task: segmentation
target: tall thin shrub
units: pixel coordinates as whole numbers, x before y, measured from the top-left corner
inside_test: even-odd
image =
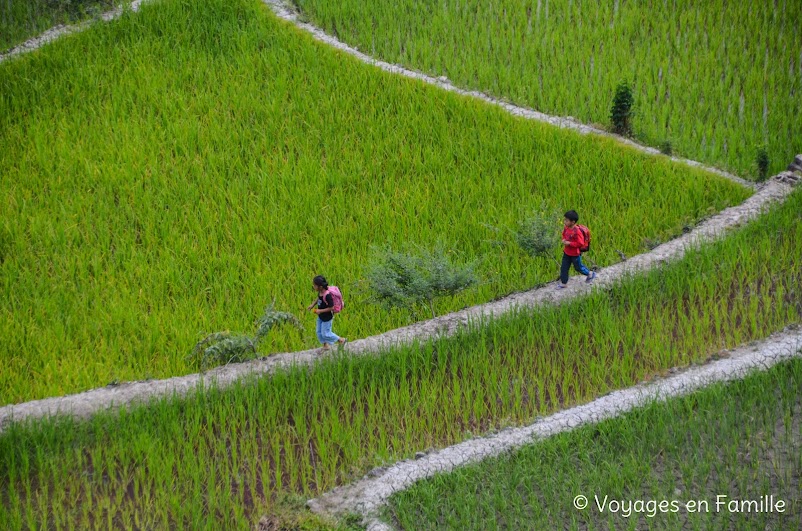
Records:
[[[758,147],[756,161],[758,172],[758,178],[760,182],[765,181],[768,177],[770,161],[767,148],[765,145]]]
[[[626,81],[622,81],[617,86],[611,110],[611,119],[614,133],[630,137],[632,133],[632,127],[631,123],[632,113],[632,108],[634,104],[634,99],[631,87]]]

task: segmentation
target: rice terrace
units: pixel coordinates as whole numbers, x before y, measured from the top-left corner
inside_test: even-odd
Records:
[[[0,0],[0,476],[0,529],[246,529],[267,530],[428,529],[802,529],[802,185],[802,6],[797,1],[373,0]]]

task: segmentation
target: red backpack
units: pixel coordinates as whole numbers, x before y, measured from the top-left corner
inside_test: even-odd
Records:
[[[334,306],[333,307],[333,313],[338,313],[344,308],[344,304],[341,292],[337,286],[329,286],[327,290],[324,294],[324,296],[331,293],[332,297]]]
[[[577,229],[580,231],[583,236],[585,244],[581,249],[580,247],[580,252],[584,253],[588,252],[590,248],[591,238],[591,233],[589,228],[583,225],[576,225]]]

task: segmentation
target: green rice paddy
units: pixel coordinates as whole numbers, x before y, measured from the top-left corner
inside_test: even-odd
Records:
[[[311,368],[300,367],[220,391],[207,388],[184,400],[160,400],[150,407],[138,406],[119,415],[102,413],[83,423],[57,418],[13,425],[0,435],[0,527],[91,527],[97,523],[122,527],[242,528],[264,515],[284,511],[278,500],[287,495],[311,497],[359,477],[372,468],[410,457],[423,448],[446,446],[497,428],[531,422],[537,416],[586,402],[613,389],[626,387],[665,372],[668,368],[702,362],[722,350],[767,336],[802,317],[802,280],[797,264],[802,263],[802,191],[797,191],[781,206],[719,242],[690,253],[677,262],[568,303],[507,316],[452,337],[365,357],[330,357]]]
[[[587,137],[509,116],[500,109],[370,67],[277,20],[259,0],[155,0],[128,14],[0,65],[0,405],[73,392],[121,380],[173,376],[198,370],[186,358],[196,341],[214,330],[250,331],[267,302],[307,320],[307,330],[275,329],[264,342],[261,354],[315,346],[312,318],[301,309],[312,301],[311,277],[321,272],[344,291],[347,309],[335,321],[335,331],[353,339],[411,323],[421,312],[370,306],[359,284],[372,245],[444,245],[458,260],[477,260],[481,286],[434,306],[440,314],[555,279],[551,258],[532,259],[491,227],[512,227],[533,208],[576,209],[595,234],[591,260],[603,267],[675,236],[714,212],[744,200],[751,192],[711,174],[637,152],[608,139]],[[295,529],[350,528],[355,518],[338,522],[309,515],[302,502],[381,466],[582,403],[770,334],[802,319],[802,190],[758,219],[679,260],[560,305],[520,311],[442,338],[361,357],[335,356],[221,389],[210,387],[78,421],[59,417],[15,423],[0,433],[0,529],[241,529],[259,521]],[[681,154],[752,176],[755,143],[767,142],[774,172],[798,151],[802,55],[794,4],[656,2],[599,6],[570,1],[394,3],[297,1],[302,9],[336,35],[368,51],[549,112],[604,123],[618,77],[634,79],[638,109],[636,134],[649,144],[669,140]],[[385,515],[402,528],[616,527],[781,528],[800,520],[800,361],[734,384],[722,385],[524,448],[517,453],[434,478],[395,496]],[[642,517],[570,507],[576,494],[629,498],[708,499],[774,494],[786,502],[787,515],[736,516],[671,514]],[[23,18],[19,0],[0,5],[0,48],[58,20],[61,6],[38,0]]]
[[[108,10],[123,3],[122,1],[108,0],[4,0],[0,5],[0,53],[21,43],[56,25],[76,22]]]

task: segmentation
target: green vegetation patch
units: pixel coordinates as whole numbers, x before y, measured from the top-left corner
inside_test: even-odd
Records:
[[[584,122],[610,126],[610,110],[619,81],[630,81],[634,97],[633,133],[646,143],[753,178],[758,176],[757,158],[760,147],[767,144],[770,176],[784,169],[794,155],[802,151],[802,41],[799,37],[802,15],[797,1],[662,0],[599,2],[591,0],[402,0],[391,2],[379,0],[295,0],[296,4],[320,27],[371,55],[450,79],[458,86],[481,90],[546,113],[576,117]]]
[[[620,417],[550,438],[499,457],[423,481],[391,497],[386,516],[400,529],[751,529],[797,529],[802,515],[802,360],[796,359],[741,381],[716,385],[683,398],[653,404]]]
[[[261,343],[262,354],[316,346],[313,317],[301,310],[315,297],[310,280],[319,273],[343,289],[347,309],[335,319],[335,332],[349,338],[362,337],[410,323],[413,313],[370,304],[356,288],[372,244],[401,247],[408,241],[429,248],[441,239],[445,250],[476,265],[481,286],[435,303],[438,315],[554,279],[555,267],[549,258],[530,260],[509,235],[503,244],[490,226],[510,226],[541,202],[559,212],[574,208],[594,231],[593,261],[603,266],[618,261],[617,249],[631,256],[647,249],[647,242],[669,239],[702,217],[745,199],[750,192],[715,176],[618,146],[614,141],[586,137],[510,116],[497,108],[380,71],[321,44],[276,19],[256,0],[162,1],[144,4],[140,10],[0,65],[0,337],[0,404],[80,391],[112,382],[192,373],[199,368],[185,360],[194,345],[212,331],[253,329],[253,320],[275,297],[277,310],[290,311],[307,320],[305,332],[277,330]]]
[[[684,259],[582,299],[506,317],[457,336],[366,357],[329,357],[312,368],[298,367],[222,391],[208,388],[185,400],[162,400],[151,407],[135,407],[118,415],[102,413],[88,421],[50,420],[13,425],[0,435],[0,527],[73,525],[84,529],[98,520],[120,527],[242,528],[263,514],[280,512],[274,498],[285,492],[313,496],[361,476],[373,467],[412,457],[417,450],[450,445],[500,427],[530,423],[537,416],[588,401],[614,389],[630,386],[672,367],[704,361],[721,350],[759,339],[802,318],[802,279],[797,264],[802,263],[802,189],[766,215],[723,240],[687,255]]]

